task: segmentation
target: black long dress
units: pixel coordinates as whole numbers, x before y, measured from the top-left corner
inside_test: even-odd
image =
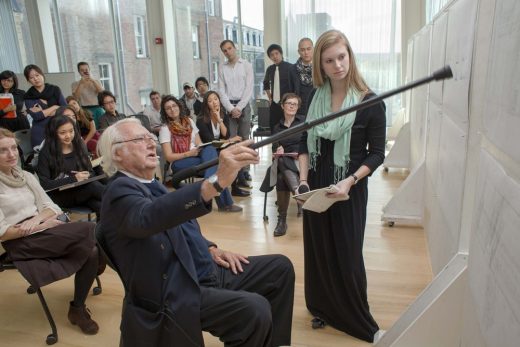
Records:
[[[367,297],[367,283],[362,251],[363,246],[368,194],[367,184],[368,179],[364,178],[350,188],[350,200],[337,202],[322,214],[304,210],[303,226],[305,271],[305,295],[307,308],[315,316],[319,317],[328,324],[357,338],[371,342],[379,327],[370,313]],[[368,166],[372,172],[383,162],[384,156],[386,124],[384,103],[380,103],[367,109],[357,112],[352,131],[350,154],[351,162],[347,176],[354,172],[362,165]],[[309,170],[308,181],[311,190],[324,187],[334,183],[333,141],[321,139],[321,153],[318,157],[315,170]],[[305,133],[301,142],[300,153],[308,153]]]

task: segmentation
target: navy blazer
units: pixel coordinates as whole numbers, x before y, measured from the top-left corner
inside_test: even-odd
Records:
[[[182,227],[199,228],[195,219],[210,212],[212,206],[203,201],[200,194],[201,182],[187,186],[159,197],[154,197],[145,185],[119,172],[111,180],[104,193],[101,210],[102,219],[98,227],[105,237],[106,243],[127,290],[124,301],[121,326],[121,341],[123,346],[204,346],[200,318],[200,290],[194,264]],[[212,243],[208,241],[208,248]]]

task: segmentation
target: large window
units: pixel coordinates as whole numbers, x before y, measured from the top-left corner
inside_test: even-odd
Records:
[[[437,13],[441,11],[444,6],[451,0],[426,0],[426,4],[425,8],[426,12],[426,22],[430,22]]]
[[[112,74],[112,69],[111,64],[107,63],[100,63],[99,66],[99,79],[104,89],[109,91],[114,92]]]
[[[324,31],[334,28],[343,32],[349,40],[355,54],[358,67],[371,89],[378,93],[392,89],[401,84],[401,36],[400,32],[401,22],[400,14],[401,0],[359,0],[343,1],[323,0],[318,2],[311,0],[285,0],[285,8],[287,19],[287,50],[286,59],[293,63],[298,59],[297,47],[299,39],[303,37],[310,37],[314,42]],[[391,125],[392,115],[398,112],[401,107],[401,97],[397,95],[385,101],[387,108],[387,125]]]
[[[136,47],[136,57],[142,58],[147,56],[146,46],[145,25],[145,21],[144,16],[136,15],[134,18],[134,27]]]
[[[217,84],[218,83],[219,69],[219,63],[216,61],[217,62],[213,62],[212,73],[212,82],[213,84]]]
[[[192,42],[193,58],[196,59],[200,59],[200,55],[199,36],[199,29],[198,25],[192,25]]]
[[[211,16],[215,16],[215,1],[213,0],[207,0],[207,7],[208,15]]]

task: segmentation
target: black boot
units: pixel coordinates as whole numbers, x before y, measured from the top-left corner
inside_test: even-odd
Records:
[[[281,236],[286,234],[287,228],[286,217],[289,204],[290,196],[290,191],[277,191],[277,195],[278,217],[278,221],[274,231],[274,236]]]
[[[273,233],[275,237],[282,236],[286,234],[287,230],[286,216],[279,216],[278,219],[277,224],[275,228]]]

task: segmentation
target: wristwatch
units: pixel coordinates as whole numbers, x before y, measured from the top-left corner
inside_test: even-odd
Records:
[[[357,176],[354,174],[349,175],[352,177],[353,177],[354,181],[354,185],[357,184],[358,180],[359,180]]]
[[[212,185],[219,194],[223,191],[223,189],[218,182],[218,176],[214,174],[208,178],[208,182]]]

